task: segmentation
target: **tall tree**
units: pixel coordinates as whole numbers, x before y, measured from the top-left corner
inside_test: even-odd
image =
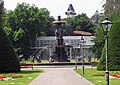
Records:
[[[1,18],[3,18],[3,14],[4,2],[1,0],[0,1],[0,72],[16,72],[20,71],[20,69],[19,60],[17,55],[14,50],[14,49],[8,37],[5,33],[3,29],[2,28],[2,23],[3,19]]]
[[[30,47],[34,45],[34,42],[37,36],[39,36],[46,35],[47,31],[45,31],[47,27],[47,25],[51,23],[53,19],[54,18],[50,17],[50,14],[48,10],[44,8],[39,9],[39,8],[34,5],[30,6],[30,5],[26,3],[21,3],[23,4],[18,4],[14,11],[11,11],[11,10],[6,13],[5,18],[5,26],[9,28],[11,28],[14,33],[14,34],[13,38],[14,36],[13,45],[16,47],[14,48],[19,48],[21,49],[21,53],[23,53],[25,57],[29,57],[30,52],[29,54]],[[51,19],[51,22],[48,21]]]
[[[95,56],[98,60],[101,56],[104,45],[105,41],[104,34],[104,32],[101,27],[96,27],[95,31],[94,38],[93,42],[96,43],[92,46],[94,47],[91,47],[91,49],[95,55]],[[96,51],[96,49],[97,49],[97,50]]]
[[[103,6],[105,13],[106,16],[113,21],[115,21],[119,19],[120,17],[120,0],[106,0],[106,2]]]
[[[3,14],[3,10],[4,6],[3,8],[4,3],[3,0],[0,0],[0,30],[2,26],[2,20]]]
[[[39,9],[42,10],[43,14],[46,16],[47,20],[44,24],[45,24],[44,27],[45,25],[44,29],[45,28],[42,32],[45,32],[43,33],[47,36],[53,36],[54,34],[55,28],[52,22],[55,20],[52,15],[51,17],[50,15],[50,11],[47,10],[49,9],[43,8]]]
[[[65,19],[67,21],[69,28],[70,26],[69,30],[70,28],[72,32],[76,30],[84,31],[91,32],[93,33],[94,31],[94,26],[91,21],[86,15],[87,14],[81,13],[83,14],[78,14],[77,16]]]

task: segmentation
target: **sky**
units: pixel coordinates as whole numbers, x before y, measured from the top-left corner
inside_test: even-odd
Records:
[[[4,7],[9,10],[14,10],[16,7],[17,3],[21,3],[25,2],[31,4],[29,5],[36,4],[34,5],[40,8],[44,8],[43,7],[47,8],[50,12],[50,15],[56,18],[56,17],[60,15],[62,19],[63,18],[66,18],[67,16],[65,14],[66,10],[67,11],[69,4],[72,4],[74,8],[74,9],[77,14],[86,13],[89,18],[94,14],[97,9],[100,13],[103,8],[102,7],[102,6],[104,2],[104,0],[4,0]]]

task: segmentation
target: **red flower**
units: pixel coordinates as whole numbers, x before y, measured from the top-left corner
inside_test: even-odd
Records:
[[[116,78],[120,78],[120,74],[114,73],[116,74],[112,74],[112,76]]]
[[[0,79],[5,78],[7,78],[3,75],[0,75]]]

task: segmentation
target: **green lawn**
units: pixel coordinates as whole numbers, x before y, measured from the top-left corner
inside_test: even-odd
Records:
[[[98,62],[97,58],[93,58],[92,57],[91,62]],[[75,59],[71,59],[70,62],[74,63],[75,61],[76,63]],[[86,58],[84,58],[84,62],[88,62],[88,59]]]
[[[22,59],[20,63],[23,64],[33,64],[32,59],[29,58],[28,60]],[[47,60],[41,60],[41,63],[49,63],[49,61]],[[37,64],[37,60],[35,58],[34,63],[35,64]]]
[[[32,59],[29,58],[28,60],[22,59],[20,63],[23,64],[32,64],[32,62],[33,64]],[[49,60],[41,60],[41,63],[49,63]],[[93,59],[90,61],[94,62],[98,62],[99,61],[95,58],[91,58]],[[70,62],[75,63],[77,61],[75,59],[71,59]],[[86,62],[88,62],[88,59],[86,58],[83,60]],[[35,64],[37,64],[37,60],[35,58],[34,63]]]
[[[19,74],[22,75],[22,78],[13,78],[12,80],[4,81],[0,81],[0,85],[28,85],[28,83],[29,83],[35,78],[42,72],[44,71],[41,70],[22,70],[22,71],[15,74]],[[4,75],[8,75],[9,74],[5,74],[1,73],[0,74]]]
[[[103,71],[97,71],[96,68],[89,68],[85,69],[85,72],[84,77],[88,80],[92,82],[96,85],[106,85],[106,83],[105,76],[93,76],[94,74],[99,73],[105,74],[105,72]],[[110,79],[110,84],[108,85],[120,85],[120,79],[112,79],[114,78]],[[78,74],[82,75],[82,69],[78,69],[76,70],[75,70]],[[112,73],[113,73],[113,71],[109,72]]]

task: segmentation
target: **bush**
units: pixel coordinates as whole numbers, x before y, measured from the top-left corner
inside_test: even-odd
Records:
[[[17,54],[16,54],[12,45],[8,37],[5,33],[3,29],[0,28],[0,72],[16,72],[20,71],[19,58],[18,60]]]
[[[108,35],[108,50],[109,48],[108,53],[108,69],[113,71],[116,70],[120,70],[120,21],[115,21],[117,22],[114,22],[113,26],[112,26],[110,31]],[[100,60],[97,66],[97,69],[100,70],[105,70],[106,65],[105,60],[107,59],[105,57],[106,53],[106,49],[105,51],[106,47],[104,47]]]

